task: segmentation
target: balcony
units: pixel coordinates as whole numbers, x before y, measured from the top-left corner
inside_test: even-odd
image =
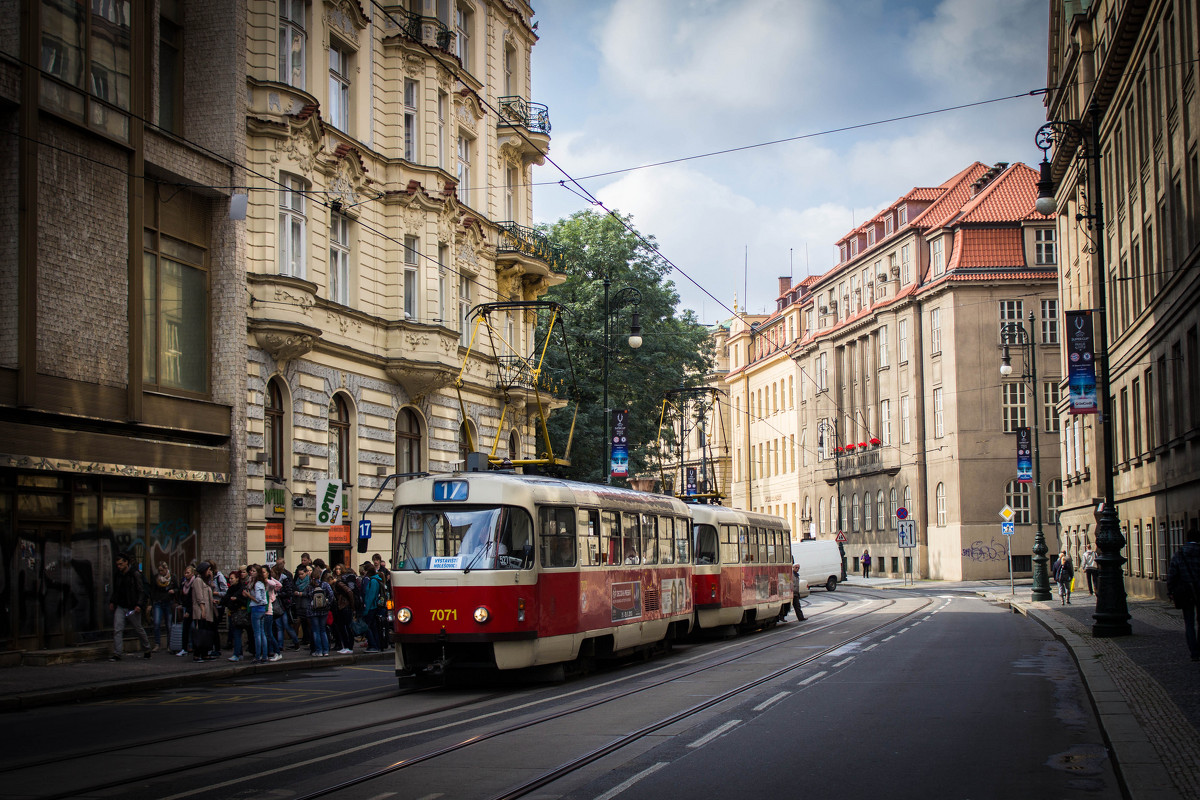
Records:
[[[442,51],[446,53],[453,53],[453,49],[455,34],[442,22],[436,18],[423,16],[409,11],[400,10],[388,12],[399,24],[401,35],[408,39]]]
[[[502,278],[521,277],[526,284],[538,284],[530,288],[541,291],[565,281],[563,257],[542,233],[511,221],[498,222],[496,269]]]
[[[539,165],[543,164],[545,155],[549,149],[551,125],[549,119],[548,108],[545,104],[532,103],[520,97],[508,96],[499,98],[498,142],[501,147],[508,147],[516,151],[526,165],[533,163]]]

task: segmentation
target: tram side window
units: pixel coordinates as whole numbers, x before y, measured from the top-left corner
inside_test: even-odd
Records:
[[[641,563],[641,540],[638,514],[622,514],[622,563],[629,565]]]
[[[527,513],[520,509],[509,509],[504,515],[500,530],[498,567],[503,568],[531,569],[534,565],[533,552],[533,537],[532,522]]]
[[[696,549],[696,564],[713,564],[718,563],[719,551],[718,534],[715,526],[704,524],[695,525]]]
[[[741,559],[739,551],[739,531],[738,526],[722,524],[721,527],[721,540],[720,563],[731,564],[739,563]]]
[[[551,568],[570,567],[575,566],[575,514],[572,508],[560,508],[544,507],[539,510],[539,527],[541,539],[541,557],[543,566]]]
[[[676,556],[676,563],[683,564],[691,563],[691,557],[689,520],[685,519],[674,519],[674,525]],[[715,556],[716,550],[715,534],[713,540],[713,553]]]
[[[659,546],[658,547],[660,563],[665,564],[673,564],[675,554],[673,541],[674,537],[674,529],[675,519],[664,517],[658,519]]]
[[[623,556],[621,536],[621,517],[615,512],[601,511],[601,537],[607,544],[607,557],[603,563],[609,565],[616,565],[622,563]]]
[[[578,537],[580,560],[581,565],[588,566],[596,566],[606,563],[608,550],[607,545],[607,539],[600,536],[599,512],[595,510],[579,510],[578,515]]]
[[[658,518],[649,514],[643,514],[640,519],[642,536],[642,564],[658,564]]]

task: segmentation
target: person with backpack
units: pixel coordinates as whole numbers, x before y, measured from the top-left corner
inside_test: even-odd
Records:
[[[1059,586],[1061,606],[1070,604],[1071,587],[1074,576],[1074,565],[1065,548],[1060,554],[1053,567],[1053,576]]]
[[[387,594],[382,580],[371,563],[363,563],[365,590],[365,604],[364,619],[367,625],[368,653],[381,652],[382,630],[381,626],[382,612],[386,614],[386,606]]]
[[[352,586],[353,571],[340,563],[333,570],[334,578],[331,584],[336,598],[333,614],[334,619],[333,642],[340,654],[349,654],[353,652],[354,637],[352,627],[355,610],[356,600]]]
[[[291,638],[292,642],[291,649],[295,651],[300,649],[299,639],[291,623],[291,617],[294,613],[295,591],[294,582],[290,574],[277,563],[272,569],[272,576],[279,582],[280,586],[276,593],[276,600],[279,606],[279,612],[274,614],[275,636],[278,646],[278,651],[282,652],[285,640],[285,634]]]
[[[308,603],[308,620],[313,646],[313,655],[319,657],[329,656],[329,640],[327,626],[327,620],[334,602],[333,590],[320,572],[315,568],[307,576],[309,580],[306,595]]]
[[[1200,645],[1198,645],[1195,620],[1197,606],[1200,602],[1200,530],[1194,520],[1188,530],[1185,543],[1172,557],[1169,565],[1167,583],[1168,594],[1176,607],[1182,611],[1184,623],[1185,640],[1192,662],[1200,661]]]

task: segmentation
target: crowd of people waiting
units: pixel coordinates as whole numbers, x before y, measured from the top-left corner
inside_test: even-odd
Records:
[[[369,653],[385,651],[390,643],[387,627],[387,601],[391,597],[389,572],[379,553],[361,564],[358,571],[341,563],[330,569],[322,559],[311,560],[307,552],[293,571],[287,569],[281,557],[272,565],[249,564],[224,574],[213,560],[189,564],[181,577],[174,576],[165,562],[159,564],[154,575],[144,580],[127,552],[117,556],[117,576],[110,606],[114,621],[113,662],[122,659],[125,626],[131,625],[140,639],[145,659],[161,649],[164,632],[170,645],[172,625],[179,626],[177,657],[191,656],[196,663],[221,658],[221,630],[232,662],[252,659],[258,662],[281,660],[288,641],[293,652],[306,645],[311,656],[326,657],[333,648],[340,654],[351,654],[358,643]],[[153,641],[141,622],[143,612],[152,620]]]

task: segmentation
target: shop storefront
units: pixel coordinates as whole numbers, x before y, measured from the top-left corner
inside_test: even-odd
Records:
[[[201,492],[197,484],[180,481],[159,481],[107,476],[84,476],[61,473],[0,470],[0,650],[56,648],[95,642],[111,636],[112,621],[107,606],[116,553],[132,552],[136,563],[148,576],[159,561],[166,561],[174,574],[181,575],[185,566],[199,556],[200,544],[198,505]]]

